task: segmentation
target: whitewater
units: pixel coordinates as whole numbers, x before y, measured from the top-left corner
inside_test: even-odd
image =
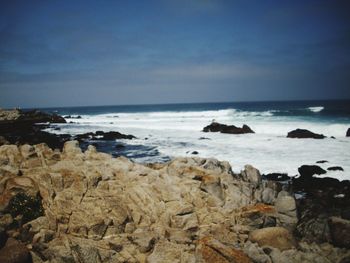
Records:
[[[345,171],[328,171],[324,176],[334,177],[341,180],[350,179],[350,138],[345,136],[346,131],[350,126],[350,121],[335,121],[331,118],[320,120],[309,114],[319,114],[325,107],[307,107],[302,110],[310,112],[304,116],[296,116],[288,114],[281,114],[281,110],[250,111],[231,108],[227,109],[192,111],[176,111],[110,112],[99,114],[78,114],[82,118],[76,119],[77,115],[68,116],[67,121],[72,123],[59,125],[59,131],[53,129],[49,132],[76,134],[100,130],[107,131],[116,131],[134,135],[138,139],[118,141],[124,148],[122,154],[137,162],[164,162],[174,157],[185,156],[212,158],[228,161],[235,172],[239,172],[246,164],[250,164],[258,168],[263,173],[279,172],[294,176],[298,174],[298,167],[304,164],[314,164],[321,160],[327,160],[327,163],[317,164],[325,169],[332,166],[341,166]],[[254,130],[256,134],[246,134],[238,135],[215,133],[205,133],[201,130],[213,121],[230,125],[241,126],[245,123]],[[297,128],[306,129],[326,135],[326,139],[319,140],[311,139],[296,139],[286,138],[287,133]]]

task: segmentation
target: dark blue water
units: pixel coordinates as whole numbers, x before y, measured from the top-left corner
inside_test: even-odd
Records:
[[[96,106],[74,107],[51,108],[42,109],[49,112],[55,112],[62,115],[92,115],[112,113],[155,112],[180,111],[202,111],[215,110],[234,109],[240,111],[248,111],[261,112],[270,111],[275,116],[290,116],[300,117],[312,120],[346,123],[350,121],[350,100],[321,100],[319,101],[274,101],[252,102],[235,102],[213,103],[160,104],[148,105],[132,105],[110,106]],[[318,112],[310,110],[310,107],[323,107],[323,109]]]

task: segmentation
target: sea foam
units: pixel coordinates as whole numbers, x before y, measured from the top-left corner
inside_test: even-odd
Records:
[[[139,148],[130,149],[127,156],[138,162],[155,162],[164,160],[164,156],[174,157],[181,156],[195,156],[190,154],[194,151],[200,152],[196,156],[210,158],[214,157],[220,160],[228,160],[237,173],[246,164],[251,164],[259,168],[262,173],[279,172],[298,175],[297,168],[304,164],[314,164],[319,160],[328,160],[330,163],[320,164],[324,168],[331,166],[342,166],[346,172],[329,172],[325,175],[343,179],[350,179],[350,152],[350,138],[344,137],[349,124],[323,121],[317,121],[295,116],[276,116],[274,110],[264,111],[248,111],[233,109],[225,109],[221,110],[142,112],[126,113],[116,112],[104,114],[88,115],[81,115],[82,119],[72,119],[73,124],[60,124],[61,130],[53,132],[76,134],[99,130],[108,131],[116,131],[134,135],[139,139],[123,141],[127,145],[144,145],[150,149],[157,149],[159,155],[153,153],[147,158],[140,155]],[[240,126],[247,124],[254,130],[255,134],[236,135],[216,133],[205,133],[201,130],[213,120],[224,124]],[[329,136],[324,140],[305,139],[295,139],[285,138],[288,132],[298,128],[306,129]],[[315,111],[320,111],[324,107],[311,107]],[[334,136],[338,139],[331,139],[330,136]],[[207,139],[199,139],[203,136]]]

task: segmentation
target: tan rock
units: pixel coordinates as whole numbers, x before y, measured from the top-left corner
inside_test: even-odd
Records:
[[[269,246],[276,248],[277,248],[282,251],[285,250],[295,247],[296,243],[292,235],[287,229],[280,227],[269,227],[265,228],[259,229],[252,231],[249,235],[249,239],[250,241],[258,243],[260,247]]]

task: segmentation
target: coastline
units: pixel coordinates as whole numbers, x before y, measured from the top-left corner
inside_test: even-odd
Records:
[[[300,180],[280,182],[279,177],[262,176],[257,169],[249,165],[245,166],[240,173],[233,172],[230,163],[196,157],[177,158],[165,163],[157,163],[144,165],[133,162],[124,157],[114,158],[110,155],[98,152],[92,144],[83,152],[76,141],[69,141],[62,141],[62,150],[53,150],[44,144],[29,145],[20,143],[0,146],[1,196],[0,200],[1,244],[0,257],[1,261],[14,251],[28,258],[28,262],[215,262],[345,262],[350,259],[350,199],[348,182],[315,178],[313,174],[321,172],[314,167],[300,167]],[[301,192],[303,197],[295,200],[295,194]],[[101,136],[96,134],[85,134],[81,139],[85,136]],[[112,134],[102,133],[107,137]]]

